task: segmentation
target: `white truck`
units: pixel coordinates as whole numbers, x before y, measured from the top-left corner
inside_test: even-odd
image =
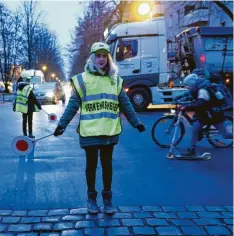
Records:
[[[31,79],[31,83],[34,84],[38,84],[45,83],[45,78],[43,72],[40,70],[28,69],[30,70],[23,70],[22,73],[26,72],[28,74],[34,78]]]
[[[168,87],[168,70],[166,30],[164,17],[160,17],[150,20],[141,22],[125,23],[114,25],[112,29],[107,34],[104,41],[109,44],[112,56],[119,69],[119,74],[124,80],[124,88],[128,95],[134,107],[138,112],[146,109],[151,102],[154,105],[167,106],[172,102],[174,97],[185,90],[182,86],[182,82],[178,80],[178,87],[172,88]]]

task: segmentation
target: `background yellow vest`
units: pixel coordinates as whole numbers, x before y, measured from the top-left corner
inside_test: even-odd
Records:
[[[15,104],[15,110],[16,112],[27,113],[28,111],[28,99],[29,95],[32,90],[32,89],[31,85],[26,85],[22,90],[18,90],[17,92]],[[35,111],[39,111],[39,110],[36,105],[34,105]]]

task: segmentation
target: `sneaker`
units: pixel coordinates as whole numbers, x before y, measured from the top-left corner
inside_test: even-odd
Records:
[[[104,212],[107,214],[114,214],[115,212],[115,208],[112,204],[112,202],[108,200],[104,200]]]
[[[98,212],[98,210],[97,201],[96,203],[97,192],[88,192],[88,196],[87,207],[88,213],[95,214],[99,213]]]
[[[185,156],[192,157],[196,156],[196,152],[194,148],[188,148],[186,151],[186,152],[180,154],[181,156]]]
[[[29,138],[35,139],[34,138],[36,137],[34,135],[30,134],[29,133]]]
[[[104,212],[107,214],[114,214],[116,210],[115,211],[115,207],[112,204],[112,192],[110,191],[102,191],[103,200],[104,208]]]
[[[96,201],[92,200],[93,199],[88,199],[87,204],[87,209],[88,213],[95,214],[99,213],[98,212],[98,207]]]

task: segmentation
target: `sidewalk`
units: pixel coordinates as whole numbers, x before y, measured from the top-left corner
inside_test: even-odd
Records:
[[[11,236],[15,235],[22,236],[34,236],[38,235],[45,236],[72,236],[91,235],[95,236],[114,235],[167,235],[165,236],[175,235],[233,235],[233,206],[134,206],[118,206],[115,215],[109,216],[101,212],[97,215],[93,215],[87,214],[87,208],[67,209],[33,210],[28,211],[18,210],[14,211],[10,210],[0,210],[0,236]]]

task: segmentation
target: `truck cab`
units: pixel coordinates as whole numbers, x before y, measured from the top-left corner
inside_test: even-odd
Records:
[[[167,53],[166,30],[164,16],[146,21],[140,22],[124,23],[115,25],[108,34],[105,40],[110,46],[111,54],[116,65],[118,66],[120,75],[124,81],[124,88],[128,95],[134,107],[138,112],[146,109],[150,103],[159,105],[172,102],[173,97],[185,90],[182,88],[168,88],[167,85],[168,78],[167,67]],[[167,86],[158,87],[159,84]]]

